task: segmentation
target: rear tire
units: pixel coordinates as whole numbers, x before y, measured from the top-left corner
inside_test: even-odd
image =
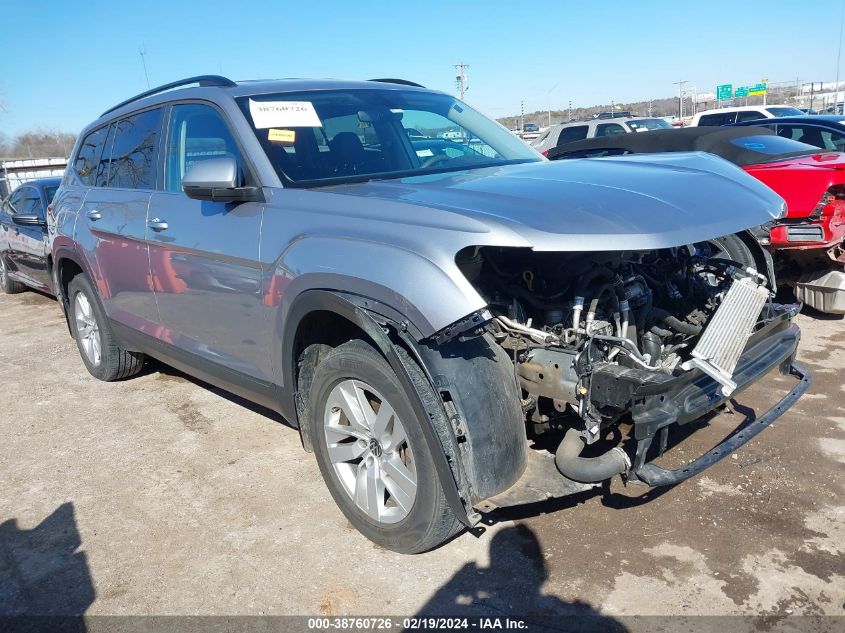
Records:
[[[16,294],[25,290],[26,286],[22,283],[12,279],[9,276],[8,270],[1,254],[0,257],[0,288],[2,288],[3,292],[7,294]]]
[[[389,364],[373,347],[360,340],[353,340],[337,347],[327,354],[316,368],[308,397],[306,413],[313,447],[324,480],[337,505],[353,526],[371,541],[387,549],[407,554],[424,552],[440,545],[462,528],[448,504],[420,424],[432,424],[439,435],[448,431],[448,423],[437,395],[428,384],[421,370],[402,350],[398,350],[427,409],[430,420],[419,421],[414,414],[410,399]]]
[[[90,282],[84,274],[79,274],[71,280],[68,289],[69,322],[83,361],[90,374],[103,381],[113,381],[128,378],[138,373],[143,367],[145,356],[141,353],[124,350],[119,344]]]

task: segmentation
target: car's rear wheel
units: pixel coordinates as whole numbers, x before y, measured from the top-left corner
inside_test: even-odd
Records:
[[[17,281],[10,278],[5,262],[2,256],[0,256],[0,288],[7,294],[13,294],[22,292],[25,288],[25,285]]]
[[[444,432],[448,423],[436,395],[427,384],[421,371],[415,364],[408,365],[414,381],[421,390],[432,420],[419,421],[399,380],[385,359],[367,343],[355,339],[330,351],[316,368],[309,395],[307,412],[313,446],[322,475],[335,501],[349,521],[370,540],[386,548],[403,553],[418,553],[437,546],[459,530],[460,526],[449,506],[436,473],[433,459],[423,435],[421,423],[434,424],[438,433]]]
[[[144,354],[125,350],[119,344],[111,329],[110,325],[90,283],[85,275],[81,274],[73,278],[68,287],[69,314],[71,329],[78,346],[83,362],[91,375],[101,380],[112,381],[130,377],[140,371],[144,362]]]

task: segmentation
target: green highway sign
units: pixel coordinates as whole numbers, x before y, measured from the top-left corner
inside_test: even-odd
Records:
[[[736,89],[735,96],[738,98],[746,97],[749,96],[749,89],[746,87],[739,87]]]
[[[759,83],[755,85],[748,88],[748,96],[761,96],[767,93],[767,85],[764,83]]]
[[[718,100],[727,99],[731,99],[733,95],[733,89],[732,84],[723,84],[717,86],[716,91],[716,95]]]

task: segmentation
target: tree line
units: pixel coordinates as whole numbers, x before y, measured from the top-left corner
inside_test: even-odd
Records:
[[[46,129],[39,129],[28,131],[11,138],[0,132],[0,160],[26,159],[35,158],[68,157],[73,147],[76,138],[76,134]]]

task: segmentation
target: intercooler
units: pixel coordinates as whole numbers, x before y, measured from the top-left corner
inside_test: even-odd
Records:
[[[691,354],[692,359],[685,364],[685,368],[697,367],[722,384],[722,393],[728,397],[736,388],[736,384],[732,379],[734,371],[750,336],[752,335],[762,309],[769,297],[768,289],[749,278],[740,278],[732,284]]]

